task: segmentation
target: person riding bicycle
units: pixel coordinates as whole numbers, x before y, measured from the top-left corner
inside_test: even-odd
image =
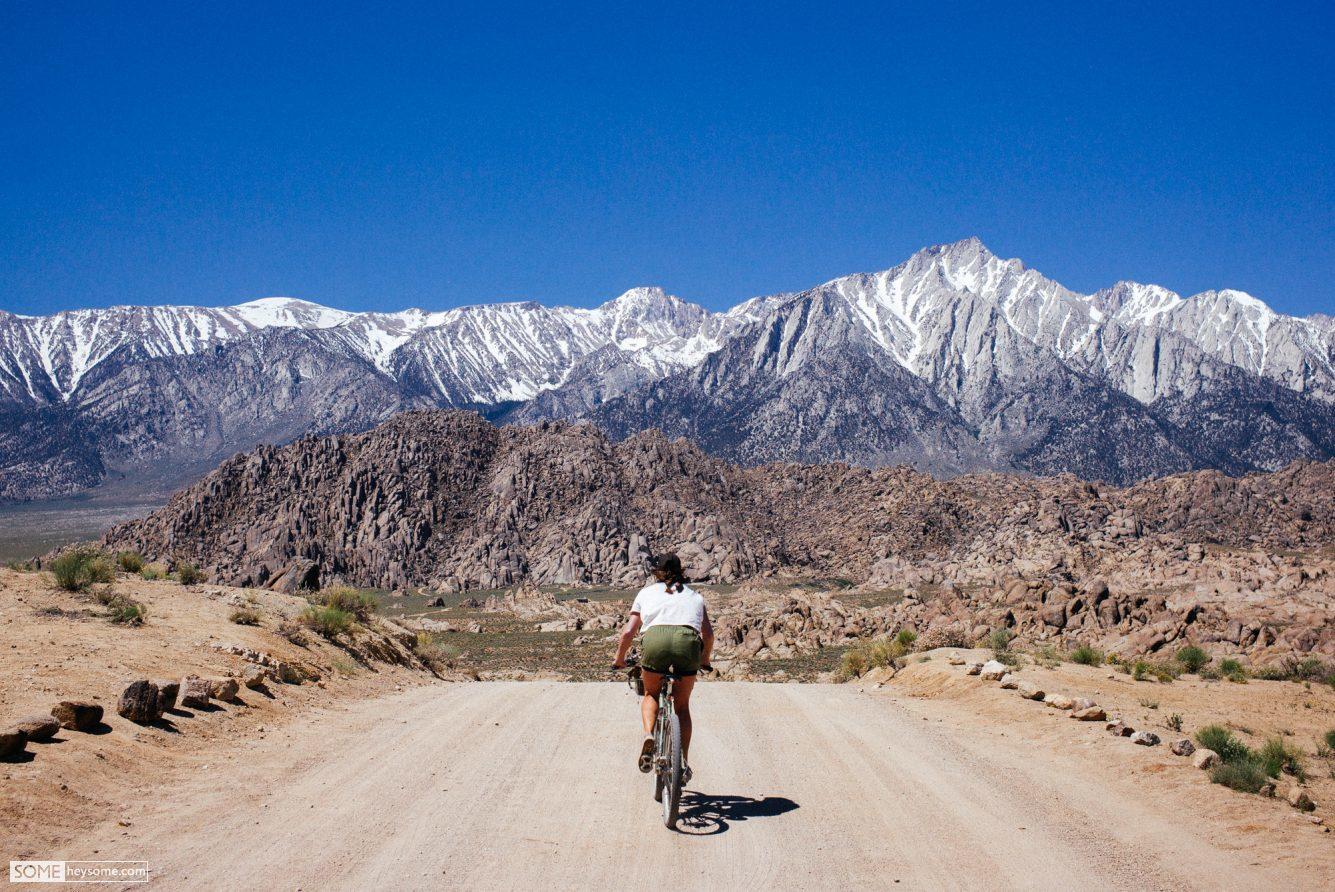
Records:
[[[675,553],[660,555],[651,562],[655,580],[640,590],[632,604],[630,618],[620,636],[614,668],[624,668],[627,654],[637,633],[644,628],[640,663],[644,688],[641,710],[645,736],[638,757],[639,769],[646,774],[652,770],[654,745],[653,730],[658,715],[658,698],[664,674],[670,671],[676,676],[673,691],[674,710],[680,719],[684,776],[689,779],[688,759],[692,728],[690,698],[698,672],[702,667],[709,672],[714,636],[703,598],[686,584],[680,560]]]

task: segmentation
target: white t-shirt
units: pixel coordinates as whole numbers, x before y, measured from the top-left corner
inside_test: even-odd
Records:
[[[690,626],[698,632],[702,630],[705,616],[705,605],[702,597],[687,585],[679,591],[668,593],[666,583],[656,582],[642,588],[633,602],[631,612],[640,614],[643,629],[658,625],[673,625]]]

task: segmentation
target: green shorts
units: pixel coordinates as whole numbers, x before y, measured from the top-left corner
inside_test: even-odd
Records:
[[[656,625],[646,630],[642,643],[641,665],[643,669],[658,673],[672,672],[678,676],[695,676],[700,668],[703,647],[702,640],[698,632],[690,626],[670,625]]]

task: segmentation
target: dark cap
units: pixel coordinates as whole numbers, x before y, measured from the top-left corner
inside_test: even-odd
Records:
[[[677,554],[673,553],[664,553],[655,556],[650,560],[650,565],[653,570],[666,572],[676,574],[680,574],[682,570],[681,562]]]

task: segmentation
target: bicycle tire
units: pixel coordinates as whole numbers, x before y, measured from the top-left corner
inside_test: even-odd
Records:
[[[664,753],[669,748],[670,734],[667,724],[666,713],[660,710],[660,719],[656,722],[655,733],[654,772],[655,779],[654,794],[654,801],[662,803],[663,799],[663,793],[665,786],[666,774],[662,766],[659,754]]]
[[[675,829],[678,820],[682,783],[682,754],[680,721],[674,710],[670,718],[670,746],[668,770],[662,800],[665,824],[668,829]]]

